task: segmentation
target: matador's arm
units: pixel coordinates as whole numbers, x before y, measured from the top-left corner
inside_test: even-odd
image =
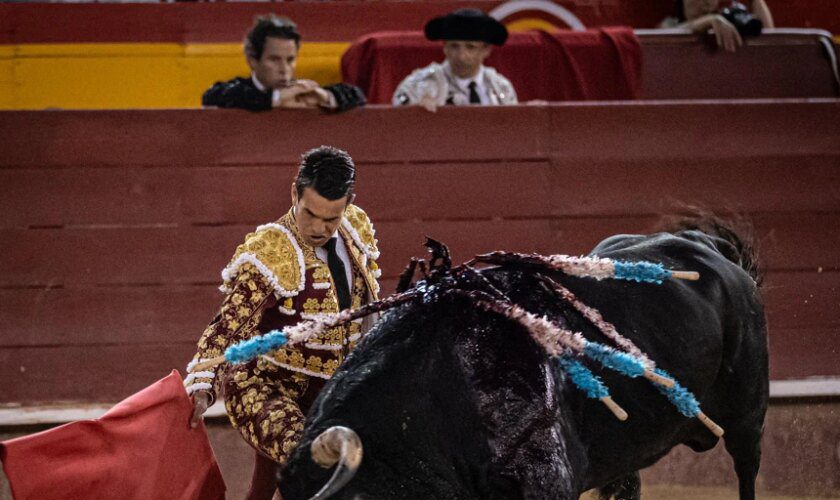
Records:
[[[276,304],[270,283],[250,264],[244,264],[230,287],[230,291],[224,299],[219,313],[205,330],[198,343],[198,350],[187,367],[187,376],[184,383],[188,394],[201,390],[206,391],[210,394],[211,400],[215,400],[220,384],[218,374],[220,366],[204,371],[193,371],[198,362],[222,355],[227,347],[236,342],[247,339],[258,333],[257,328],[266,309]]]

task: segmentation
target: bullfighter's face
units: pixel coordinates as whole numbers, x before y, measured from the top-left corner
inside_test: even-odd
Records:
[[[451,40],[444,43],[444,53],[452,71],[456,77],[465,79],[475,77],[478,73],[480,68],[484,61],[489,55],[491,51],[490,46],[486,43],[478,41],[467,41]]]
[[[265,86],[272,89],[281,89],[287,87],[293,79],[297,61],[298,46],[294,40],[284,39],[269,36],[265,41],[264,49],[260,58],[247,57],[247,61],[256,78]]]
[[[330,200],[318,194],[314,188],[308,187],[303,189],[301,196],[297,195],[296,185],[292,183],[292,199],[295,211],[295,218],[298,229],[306,244],[315,247],[323,246],[338,228],[343,218],[344,211],[351,200],[351,195],[335,200]]]

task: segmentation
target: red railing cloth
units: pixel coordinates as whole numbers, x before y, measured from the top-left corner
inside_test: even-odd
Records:
[[[530,32],[512,33],[504,47],[496,48],[484,64],[495,68],[512,82],[521,102],[537,99],[552,101],[577,100],[611,100],[634,99],[639,97],[642,59],[640,44],[632,29],[623,27],[609,27],[584,31]],[[421,32],[378,32],[363,37],[354,42],[342,58],[342,73],[345,81],[361,87],[366,94],[370,103],[383,104],[390,103],[395,86],[413,70],[443,59],[441,43],[427,41]]]

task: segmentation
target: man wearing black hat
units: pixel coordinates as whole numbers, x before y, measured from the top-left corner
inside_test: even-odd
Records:
[[[425,25],[425,34],[428,40],[443,40],[446,59],[443,63],[434,63],[414,71],[398,85],[392,100],[393,105],[422,105],[430,110],[443,105],[504,105],[517,103],[517,97],[511,82],[492,68],[482,65],[491,52],[491,45],[502,46],[509,35],[505,25],[476,9],[461,9],[446,15],[433,19]]]

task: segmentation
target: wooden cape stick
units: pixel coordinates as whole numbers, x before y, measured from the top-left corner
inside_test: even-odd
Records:
[[[689,280],[694,281],[699,280],[700,277],[699,272],[691,271],[687,271],[671,270],[671,277],[677,279]]]
[[[225,362],[225,355],[223,354],[196,364],[193,369],[195,371],[206,371],[219,365]]]
[[[627,412],[616,403],[614,401],[610,396],[600,397],[599,399],[615,416],[618,420],[623,421],[627,420],[628,416]]]
[[[701,411],[697,415],[697,417],[715,436],[721,438],[724,434],[724,430]]]

